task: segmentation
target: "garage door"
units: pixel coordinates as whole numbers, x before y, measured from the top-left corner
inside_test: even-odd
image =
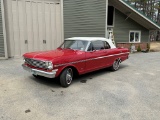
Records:
[[[8,17],[10,23],[8,27],[10,30],[11,28],[10,35],[10,43],[14,43],[10,45],[11,49],[11,54],[16,57],[16,56],[20,56],[25,53],[34,51],[51,50],[56,48],[61,44],[62,40],[62,29],[61,6],[60,1],[56,0],[48,0],[42,1],[32,0],[10,0],[7,4],[8,9],[10,9],[8,13],[11,17]]]

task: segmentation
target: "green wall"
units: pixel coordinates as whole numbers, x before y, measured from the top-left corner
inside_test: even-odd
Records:
[[[105,23],[106,15],[106,0],[64,0],[64,36],[65,38],[72,37],[105,37],[105,27],[106,21]]]
[[[119,11],[117,10],[115,10],[115,16],[114,31],[114,37],[116,42],[129,42],[129,31],[132,30],[137,30],[141,31],[141,42],[148,42],[149,34],[149,30],[148,30],[131,19],[129,17],[126,21],[125,19],[128,17]]]

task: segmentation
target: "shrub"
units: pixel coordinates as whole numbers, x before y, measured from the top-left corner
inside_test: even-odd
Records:
[[[140,45],[138,45],[137,52],[141,52],[141,48]]]
[[[150,45],[151,44],[147,43],[147,51],[151,50],[150,49]]]

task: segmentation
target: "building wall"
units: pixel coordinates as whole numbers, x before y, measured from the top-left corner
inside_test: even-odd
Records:
[[[4,43],[4,41],[3,28],[2,15],[2,9],[1,4],[2,6],[2,1],[0,0],[0,58],[3,57],[5,57],[5,50],[4,45],[5,47]]]
[[[43,51],[56,49],[62,43],[64,39],[62,33],[63,29],[63,24],[62,22],[63,16],[62,10],[63,12],[63,4],[60,2],[63,0],[4,0],[5,16],[6,27],[7,37],[7,43],[8,53],[9,57],[21,57],[24,53],[28,52],[39,51]]]
[[[114,32],[114,38],[116,42],[129,42],[129,31],[132,30],[140,30],[141,32],[141,42],[148,42],[149,38],[149,30],[148,30],[131,19],[129,17],[126,21],[125,19],[128,17],[116,9],[115,12],[115,17]]]
[[[64,4],[63,2],[64,8],[64,38],[73,37],[77,36],[80,37],[90,37],[88,36],[96,37],[105,37],[106,19],[106,0],[64,0]]]

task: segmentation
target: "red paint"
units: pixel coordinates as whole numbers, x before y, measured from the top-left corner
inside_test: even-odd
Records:
[[[54,69],[58,69],[58,71],[56,75],[56,77],[60,75],[64,68],[71,66],[76,68],[79,74],[82,74],[96,70],[107,67],[112,66],[113,62],[117,59],[121,59],[121,61],[123,61],[127,59],[129,54],[129,50],[125,48],[121,48],[107,49],[96,51],[89,52],[77,50],[66,49],[62,49],[58,48],[59,49],[49,51],[39,52],[35,52],[27,53],[23,55],[25,58],[38,59],[36,60],[50,61],[53,63],[54,67]],[[35,67],[27,65],[30,67],[36,69]],[[48,70],[43,70],[46,71]]]

